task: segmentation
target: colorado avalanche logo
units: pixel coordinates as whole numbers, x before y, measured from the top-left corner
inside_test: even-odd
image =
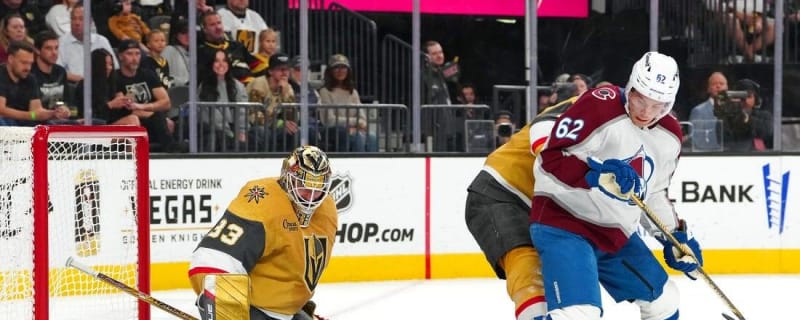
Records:
[[[645,200],[645,196],[647,193],[647,186],[649,181],[653,175],[654,167],[654,162],[652,158],[647,155],[644,149],[644,146],[640,146],[639,150],[631,157],[625,159],[637,173],[641,182],[641,187],[640,191],[637,195],[641,200]],[[630,204],[634,204],[631,200]]]

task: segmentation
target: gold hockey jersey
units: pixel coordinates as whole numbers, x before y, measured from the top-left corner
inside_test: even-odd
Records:
[[[538,154],[544,146],[550,133],[555,119],[577,100],[577,96],[565,100],[543,111],[511,137],[509,141],[501,146],[489,155],[485,161],[483,170],[490,174],[505,190],[514,194],[530,207],[534,187],[533,170],[533,164]]]
[[[301,228],[288,195],[280,186],[276,177],[247,182],[217,223],[202,239],[192,256],[189,274],[195,292],[200,294],[204,273],[230,273],[249,274],[251,283],[250,304],[258,308],[287,315],[296,314],[311,297],[324,269],[328,265],[337,227],[337,210],[331,197],[327,197],[316,210],[307,228]]]

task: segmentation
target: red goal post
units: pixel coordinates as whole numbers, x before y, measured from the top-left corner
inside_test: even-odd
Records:
[[[68,256],[78,256],[87,264],[145,293],[149,293],[149,194],[148,177],[149,149],[146,131],[142,127],[124,126],[38,126],[34,128],[0,127],[0,225],[0,319],[32,319],[37,320],[79,317],[89,319],[150,319],[150,308],[147,303],[125,294],[108,285],[65,265]]]

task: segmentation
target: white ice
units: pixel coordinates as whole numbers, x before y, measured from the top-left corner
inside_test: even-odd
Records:
[[[505,292],[505,282],[494,279],[459,279],[455,280],[431,280],[337,283],[323,283],[318,286],[314,299],[318,306],[317,313],[332,320],[355,320],[380,319],[384,320],[433,319],[514,319],[513,306]],[[800,288],[800,275],[758,275],[746,276],[712,275],[711,277],[744,316],[749,320],[799,320],[797,292]],[[703,280],[692,281],[682,275],[672,277],[679,287],[681,294],[681,319],[722,320],[721,312],[734,316]],[[153,296],[197,317],[198,311],[193,304],[194,297],[192,290],[154,291]],[[625,302],[617,304],[603,292],[604,319],[625,320],[641,319],[635,305]],[[153,308],[152,319],[176,319],[163,311]]]

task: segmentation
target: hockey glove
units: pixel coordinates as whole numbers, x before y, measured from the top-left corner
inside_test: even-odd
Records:
[[[598,187],[603,193],[616,200],[627,201],[631,197],[632,193],[639,193],[641,186],[641,182],[639,177],[635,170],[627,163],[618,159],[611,159],[605,160],[602,164],[593,158],[588,158],[588,165],[590,169],[586,175],[585,178],[590,187]]]
[[[671,268],[684,272],[691,280],[696,280],[699,275],[697,268],[703,264],[702,252],[698,242],[686,232],[685,222],[681,220],[679,229],[673,232],[672,234],[684,248],[691,251],[695,258],[683,254],[681,250],[675,247],[669,239],[660,236],[655,238],[664,245],[664,258],[667,265]]]

